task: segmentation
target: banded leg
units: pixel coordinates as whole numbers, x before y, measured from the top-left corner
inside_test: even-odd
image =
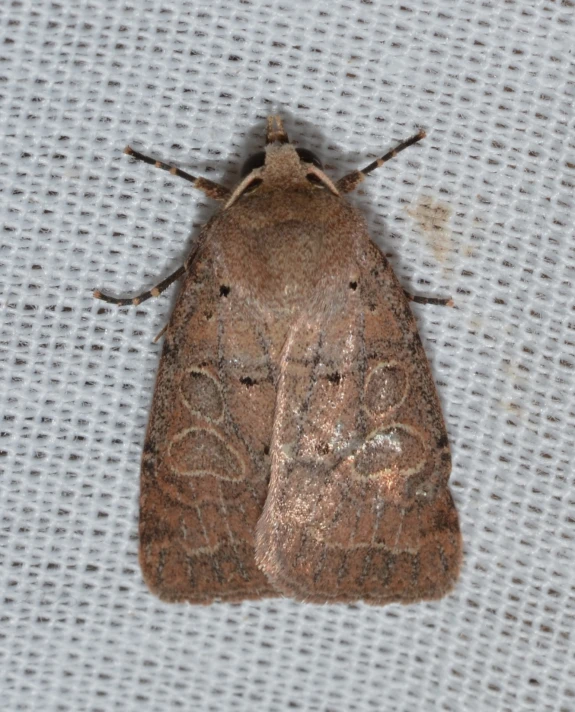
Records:
[[[229,189],[205,178],[196,177],[172,165],[160,161],[139,152],[128,146],[124,149],[124,153],[136,159],[153,166],[169,172],[171,174],[182,178],[192,183],[194,187],[202,191],[206,196],[219,201],[225,201],[230,197],[231,193]]]
[[[232,193],[226,188],[207,179],[196,177],[174,166],[160,161],[139,152],[127,146],[123,152],[128,155],[147,164],[167,171],[171,174],[182,178],[192,183],[194,187],[202,191],[207,196],[216,200],[223,201],[228,199]],[[186,271],[186,265],[182,265],[171,274],[150,290],[144,292],[132,298],[118,298],[107,295],[98,290],[93,291],[94,297],[108,303],[120,306],[138,305],[152,297],[158,296],[164,291]]]
[[[417,295],[413,295],[406,290],[403,290],[405,295],[408,300],[415,303],[454,307],[455,306],[454,302],[452,298],[442,298],[421,296]]]
[[[118,298],[107,295],[98,290],[94,290],[93,297],[114,305],[121,306],[138,305],[152,297],[157,297],[164,291],[186,271],[186,265],[182,265],[157,285],[151,289],[131,298]]]
[[[423,139],[426,135],[425,131],[421,130],[416,134],[398,145],[398,146],[390,151],[361,170],[356,170],[338,180],[336,186],[340,193],[347,193],[353,191],[364,179],[364,177],[394,157],[407,148]]]

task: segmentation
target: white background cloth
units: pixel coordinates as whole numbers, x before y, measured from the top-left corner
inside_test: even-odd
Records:
[[[4,39],[0,49],[1,325],[1,542],[0,687],[4,710],[49,712],[318,710],[324,712],[408,710],[568,712],[575,709],[575,493],[572,460],[575,433],[574,182],[575,7],[572,1],[396,0],[90,1],[6,0],[0,6]],[[349,199],[362,210],[406,289],[418,294],[453,296],[458,309],[414,306],[443,405],[453,451],[452,489],[461,517],[466,557],[455,593],[438,603],[388,607],[304,605],[283,599],[206,607],[162,604],[145,589],[137,561],[137,506],[140,456],[161,346],[151,342],[167,320],[177,288],[137,308],[112,308],[92,298],[93,287],[127,296],[149,288],[180,264],[215,205],[185,182],[121,154],[127,144],[231,187],[246,156],[262,147],[265,115],[280,112],[292,140],[319,153],[333,178],[364,165],[423,126],[429,137],[372,175]]]

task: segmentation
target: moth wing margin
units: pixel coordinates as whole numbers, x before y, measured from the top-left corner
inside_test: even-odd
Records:
[[[267,501],[257,529],[256,559],[276,590],[298,599],[318,603],[364,600],[370,604],[403,603],[440,598],[452,588],[457,578],[461,559],[461,540],[457,513],[447,483],[451,465],[447,435],[435,387],[408,302],[387,261],[373,243],[364,253],[358,284],[352,283],[343,307],[311,316],[292,338],[283,360],[272,444],[272,470]]]
[[[275,392],[269,379],[259,377],[266,366],[266,355],[257,338],[257,323],[240,305],[220,293],[214,269],[214,262],[209,244],[199,251],[187,272],[165,336],[142,460],[140,504],[140,563],[145,580],[152,592],[164,600],[208,604],[215,600],[236,601],[277,595],[254,561],[255,529],[265,500],[270,459],[265,453],[271,432]],[[244,360],[237,352],[238,342],[245,345]],[[243,375],[250,388],[239,382]],[[236,368],[229,367],[232,355]]]

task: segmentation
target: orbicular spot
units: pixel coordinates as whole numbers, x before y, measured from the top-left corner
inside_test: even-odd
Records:
[[[177,434],[170,444],[169,453],[170,465],[177,474],[192,476],[210,475],[227,480],[241,479],[244,474],[245,467],[238,453],[225,442],[224,438],[212,430],[197,428],[191,428]]]
[[[397,408],[403,401],[407,393],[408,383],[407,375],[404,368],[401,364],[394,362],[390,363],[380,363],[372,369],[368,376],[365,388],[365,404],[368,410],[375,416],[385,415]]]
[[[426,460],[425,447],[418,432],[401,424],[396,424],[377,431],[368,438],[355,457],[355,470],[359,476],[370,477],[389,475],[407,477],[416,473],[422,468]]]
[[[180,384],[181,394],[186,404],[189,409],[212,421],[216,421],[220,420],[223,414],[223,401],[219,385],[213,376],[202,370],[197,368],[193,368],[186,372],[182,378]]]

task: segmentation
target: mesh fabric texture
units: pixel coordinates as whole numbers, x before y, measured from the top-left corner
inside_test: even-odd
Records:
[[[0,53],[1,323],[1,560],[0,687],[3,710],[65,712],[201,710],[363,712],[368,710],[571,711],[575,709],[575,535],[573,453],[575,340],[573,207],[575,71],[572,50],[575,10],[573,1],[419,0],[408,2],[214,0],[210,2],[4,0],[0,7],[4,38]],[[238,179],[242,161],[262,146],[266,114],[280,112],[292,140],[318,153],[333,178],[362,166],[423,126],[429,137],[372,175],[350,199],[363,212],[406,289],[418,294],[452,296],[458,309],[414,306],[448,424],[454,462],[451,485],[461,517],[466,559],[455,593],[440,602],[403,607],[317,606],[281,600],[203,607],[162,604],[143,585],[137,561],[137,510],[139,462],[161,345],[151,343],[167,320],[177,288],[137,308],[118,309],[93,300],[93,287],[126,296],[149,288],[180,265],[215,206],[186,183],[122,155],[125,144],[230,186]]]

